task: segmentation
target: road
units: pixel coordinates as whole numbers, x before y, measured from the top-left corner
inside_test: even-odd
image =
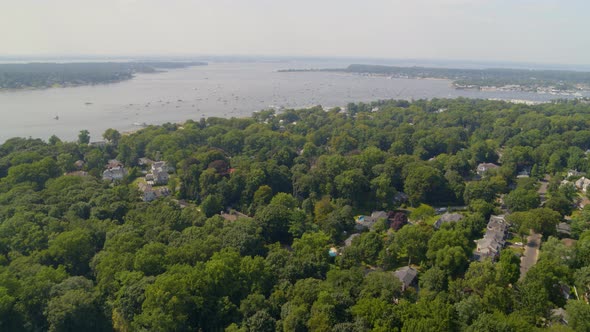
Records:
[[[541,206],[542,206],[546,199],[546,195],[548,186],[550,179],[551,179],[549,175],[545,175],[544,179],[540,180],[540,187],[539,185],[538,193],[540,197],[541,202]]]
[[[542,235],[537,233],[533,233],[532,229],[530,234],[527,238],[527,241],[523,255],[521,258],[520,273],[520,279],[524,278],[524,277],[528,271],[537,261],[539,253],[539,248],[541,243],[541,239]]]

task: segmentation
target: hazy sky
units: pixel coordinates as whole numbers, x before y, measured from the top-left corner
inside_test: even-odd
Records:
[[[368,57],[540,62],[570,64],[590,64],[590,58],[590,0],[281,0],[0,0],[0,55],[183,55],[204,54],[324,56],[347,56]]]

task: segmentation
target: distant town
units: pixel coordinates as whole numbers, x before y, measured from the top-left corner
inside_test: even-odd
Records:
[[[285,69],[278,72],[307,72],[320,71],[341,72],[374,76],[384,76],[390,78],[415,79],[451,79],[454,89],[470,89],[488,91],[534,92],[544,94],[580,96],[582,91],[590,91],[590,72],[584,72],[560,70],[542,70],[508,69],[497,68],[491,69],[468,69],[446,68],[412,67],[386,66],[380,65],[351,64],[347,68],[307,69]]]

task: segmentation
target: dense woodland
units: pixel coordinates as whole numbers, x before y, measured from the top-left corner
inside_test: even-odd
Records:
[[[0,64],[0,89],[46,88],[60,86],[72,86],[98,84],[112,83],[121,81],[131,79],[135,73],[152,73],[160,69],[184,68],[189,66],[206,65],[206,63],[200,62],[91,62],[87,63],[36,63],[14,64]]]
[[[0,331],[428,331],[590,331],[590,207],[580,210],[572,205],[583,196],[569,185],[559,185],[568,169],[590,173],[590,104],[579,101],[562,101],[532,106],[495,101],[461,99],[433,101],[384,101],[325,111],[320,108],[258,112],[249,118],[213,118],[149,127],[127,136],[112,130],[105,131],[106,146],[89,145],[87,132],[82,131],[78,142],[63,142],[55,136],[48,140],[13,138],[0,145]],[[509,212],[515,239],[532,229],[543,234],[540,259],[524,277],[520,277],[518,248],[506,248],[495,261],[471,262],[475,239],[482,237],[489,215]],[[166,161],[175,168],[168,185],[173,195],[147,203],[141,201],[135,180],[141,175],[140,157]],[[355,216],[377,210],[409,213],[410,223],[380,220],[372,230],[365,230],[347,246],[343,243],[355,229]],[[434,229],[435,211],[433,207],[465,206],[462,220]],[[115,158],[130,170],[125,180],[111,184],[99,178],[108,160]],[[409,264],[418,270],[418,285],[404,289],[393,271]],[[558,239],[555,225],[571,215],[572,241]],[[545,203],[539,208],[538,181],[546,175],[551,176]],[[480,178],[475,173],[476,166],[484,161],[502,166]],[[221,210],[236,210],[248,216],[229,221],[219,215]],[[550,310],[564,307],[569,325],[562,325]],[[76,170],[77,160],[83,160],[87,176],[63,175]],[[515,178],[524,169],[530,170],[530,178]],[[336,257],[329,255],[330,247],[339,248]],[[570,286],[570,294],[563,294],[563,285]]]

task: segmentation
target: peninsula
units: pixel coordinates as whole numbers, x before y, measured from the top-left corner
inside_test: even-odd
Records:
[[[167,69],[181,68],[208,65],[204,62],[86,62],[82,63],[34,63],[12,64],[0,64],[0,90],[11,89],[32,89],[88,85],[113,83],[131,79],[137,73],[152,73]]]

